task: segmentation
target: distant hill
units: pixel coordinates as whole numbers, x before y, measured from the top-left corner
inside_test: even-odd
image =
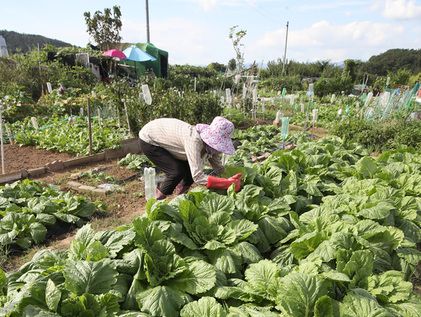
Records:
[[[73,45],[68,43],[54,39],[52,39],[39,35],[25,34],[19,33],[12,31],[0,30],[0,35],[2,35],[6,41],[7,46],[9,54],[20,52],[26,53],[32,49],[37,47],[39,45],[41,49],[45,44],[49,44],[58,47],[68,47]]]
[[[417,73],[421,72],[421,49],[416,50],[414,49],[391,49],[383,53],[371,57],[365,64],[365,70],[370,73],[380,75],[387,75],[388,71],[395,72],[403,68],[407,69],[413,73]]]

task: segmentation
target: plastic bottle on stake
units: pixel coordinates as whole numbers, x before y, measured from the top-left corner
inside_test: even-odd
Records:
[[[288,136],[289,130],[289,117],[282,117],[281,120],[281,137],[283,141],[284,142]]]
[[[367,107],[371,101],[373,97],[373,93],[371,92],[369,92],[365,100],[364,107]]]
[[[230,108],[232,104],[232,99],[231,90],[230,88],[226,88],[225,92],[226,96],[225,98],[226,102],[228,108]]]
[[[149,88],[150,87],[146,84],[143,84],[141,87],[143,97],[144,101],[147,105],[151,105],[152,103],[152,99],[151,94]]]
[[[318,109],[313,109],[312,112],[312,123],[313,127],[314,127],[317,121],[318,117]]]
[[[283,87],[282,92],[282,96],[285,97],[287,93],[287,91],[285,87]]]
[[[309,84],[308,88],[307,95],[309,98],[313,98],[314,94],[314,84],[312,83],[310,84]]]
[[[290,100],[290,105],[293,106],[295,102],[295,95],[291,95]]]
[[[350,113],[350,106],[348,105],[346,105],[345,112],[348,117]]]
[[[148,200],[154,197],[156,185],[156,177],[155,168],[150,167],[145,167],[144,170],[144,175],[145,195],[145,199]]]

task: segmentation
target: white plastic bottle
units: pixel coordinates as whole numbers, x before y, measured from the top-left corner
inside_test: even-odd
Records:
[[[155,195],[155,190],[157,185],[156,180],[156,172],[154,167],[150,167],[150,182],[152,190],[152,197],[156,196]]]
[[[148,199],[150,194],[149,177],[149,168],[145,166],[143,175],[144,185],[144,189],[145,199]]]
[[[149,199],[154,197],[155,193],[156,183],[155,179],[156,177],[155,173],[155,169],[151,167],[152,168],[145,167],[144,170],[144,178],[145,192],[145,196],[146,200],[150,200]]]

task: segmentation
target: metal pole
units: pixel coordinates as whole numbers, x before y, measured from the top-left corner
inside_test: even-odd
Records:
[[[3,105],[4,104],[0,103],[0,138],[1,156],[1,162],[2,174],[5,174],[5,168],[4,151],[3,134],[3,120],[2,115],[3,109]]]
[[[37,55],[38,61],[38,67],[40,79],[41,87],[42,94],[44,95],[44,90],[42,78],[41,66],[40,55],[40,47],[39,43],[37,43],[38,53],[38,57]]]
[[[92,128],[91,115],[91,111],[90,98],[88,98],[87,104],[87,108],[88,124],[89,142],[89,155],[92,155],[93,140],[92,139]]]
[[[285,46],[283,59],[282,74],[283,75],[284,75],[286,59],[287,47],[288,35],[289,21],[287,21],[286,27],[286,31]]]
[[[147,43],[150,43],[150,35],[149,18],[149,9],[148,0],[145,0],[146,4],[146,23],[147,39]]]

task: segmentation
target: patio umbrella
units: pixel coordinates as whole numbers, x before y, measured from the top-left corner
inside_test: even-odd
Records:
[[[111,49],[106,51],[101,55],[120,59],[121,60],[126,59],[126,55],[121,51],[117,49]]]
[[[114,73],[116,74],[117,61],[123,60],[126,59],[126,55],[120,50],[116,49],[111,49],[106,51],[101,55],[105,56],[110,57],[114,60],[110,64],[110,73],[112,73],[114,67]]]
[[[149,54],[143,51],[134,45],[132,45],[123,51],[124,54],[126,55],[127,59],[128,60],[140,62],[149,61],[154,61],[157,59],[156,58]]]
[[[135,62],[155,61],[157,59],[156,58],[149,54],[143,51],[136,46],[132,45],[123,51],[126,56],[127,56],[127,60],[129,60]],[[137,70],[136,63],[134,63],[135,68],[135,72],[137,75]]]

